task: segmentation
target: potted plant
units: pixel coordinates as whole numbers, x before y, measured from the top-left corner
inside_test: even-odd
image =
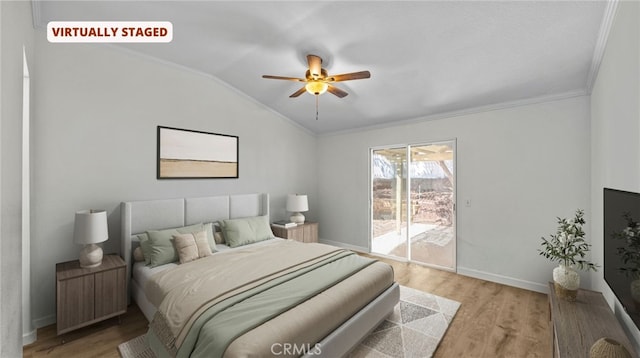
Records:
[[[584,239],[585,233],[582,227],[585,223],[583,210],[577,209],[573,219],[557,218],[558,228],[556,234],[551,234],[549,239],[542,237],[542,243],[543,249],[539,249],[539,254],[554,262],[558,262],[560,265],[553,270],[554,287],[558,296],[569,301],[575,301],[580,283],[580,277],[577,270],[592,270],[597,271],[598,265],[584,259],[586,254],[589,250],[590,246]]]
[[[622,263],[626,265],[617,269],[631,280],[630,289],[632,298],[638,308],[640,305],[640,224],[632,218],[630,213],[625,213],[623,216],[626,221],[627,225],[625,229],[619,232],[614,232],[612,235],[614,239],[624,240],[626,245],[617,248],[617,254],[621,256]]]

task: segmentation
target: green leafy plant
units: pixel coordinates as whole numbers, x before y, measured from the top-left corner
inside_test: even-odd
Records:
[[[623,216],[627,223],[627,227],[623,230],[619,232],[615,232],[611,235],[614,239],[625,240],[626,246],[620,247],[617,248],[617,252],[625,266],[618,269],[621,272],[626,276],[635,279],[640,278],[640,224],[631,217],[630,213],[626,212]]]
[[[591,246],[584,239],[585,233],[582,227],[585,223],[583,210],[578,209],[573,219],[569,220],[565,218],[557,218],[558,228],[556,233],[549,235],[549,239],[542,237],[542,243],[543,249],[539,249],[539,254],[553,262],[557,262],[568,267],[574,267],[580,270],[591,270],[596,271],[599,266],[589,261],[584,259]]]

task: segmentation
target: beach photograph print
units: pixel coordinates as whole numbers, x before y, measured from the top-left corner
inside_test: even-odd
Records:
[[[157,179],[198,178],[238,178],[238,136],[220,134],[174,128],[158,126],[158,150]]]

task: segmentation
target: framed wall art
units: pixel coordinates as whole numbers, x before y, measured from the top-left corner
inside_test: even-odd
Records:
[[[157,131],[157,179],[164,179],[222,178],[239,178],[239,140],[238,136],[213,133],[199,131],[158,126]]]

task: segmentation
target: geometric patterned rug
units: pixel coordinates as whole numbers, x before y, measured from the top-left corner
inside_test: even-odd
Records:
[[[149,346],[146,339],[146,335],[142,335],[131,340],[121,344],[118,346],[118,350],[122,358],[156,358],[153,352]]]
[[[432,356],[447,330],[460,305],[458,302],[411,288],[400,286],[400,302],[395,306],[392,314],[375,329],[353,350],[349,356],[354,358],[364,357],[381,358],[428,357]]]
[[[400,285],[400,302],[395,306],[392,314],[375,329],[350,353],[348,357],[357,358],[365,357],[376,358],[431,357],[447,330],[460,305],[458,302]],[[147,344],[145,334],[132,340],[119,345],[118,349],[122,358],[154,358],[155,356]]]

